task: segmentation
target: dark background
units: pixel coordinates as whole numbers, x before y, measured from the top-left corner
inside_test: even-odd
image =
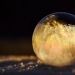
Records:
[[[1,16],[0,29],[0,55],[30,55],[34,54],[32,47],[32,35],[35,27],[40,20],[47,15],[55,12],[67,12],[75,15],[75,0],[48,0],[50,1],[46,0],[45,1],[43,0],[44,1],[38,0],[3,0],[2,5],[2,12]]]

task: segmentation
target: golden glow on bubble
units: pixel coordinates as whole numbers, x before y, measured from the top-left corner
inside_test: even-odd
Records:
[[[75,54],[74,56],[75,52],[75,26],[71,24],[67,24],[67,23],[61,20],[57,20],[56,18],[58,18],[54,15],[50,16],[48,19],[48,17],[38,24],[35,29],[33,34],[32,41],[34,51],[37,56],[44,64],[56,66],[62,66],[69,65],[73,63],[75,59]]]

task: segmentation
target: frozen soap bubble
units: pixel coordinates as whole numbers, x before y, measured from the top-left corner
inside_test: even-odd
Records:
[[[49,65],[62,67],[61,66],[71,65],[75,63],[75,16],[69,13],[63,12],[58,12],[50,14],[45,17],[39,22],[35,28],[34,33],[33,31],[32,42],[33,48],[36,55],[40,61],[44,64]]]

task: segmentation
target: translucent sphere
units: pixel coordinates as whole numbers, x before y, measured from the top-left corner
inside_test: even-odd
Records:
[[[43,64],[55,66],[60,66],[58,67],[62,66],[71,65],[75,63],[75,16],[69,13],[63,12],[58,12],[50,14],[45,17],[39,22],[35,28],[33,33],[32,40],[33,49],[35,53],[38,58]]]

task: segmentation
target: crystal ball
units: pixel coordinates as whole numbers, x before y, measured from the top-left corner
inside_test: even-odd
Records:
[[[74,65],[75,63],[75,16],[72,14],[65,12],[57,12],[50,14],[45,17],[41,20],[39,21],[34,30],[32,37],[32,44],[34,52],[39,60],[44,64],[46,65],[57,66],[61,67],[62,66]]]

